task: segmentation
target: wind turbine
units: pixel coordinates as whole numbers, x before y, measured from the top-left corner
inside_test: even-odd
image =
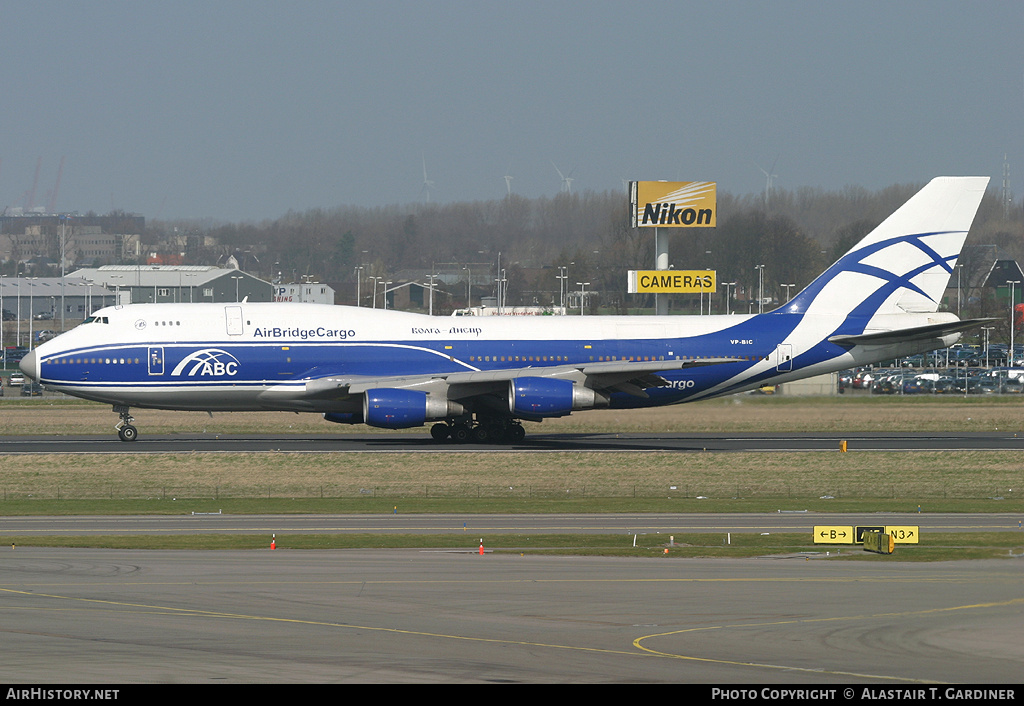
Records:
[[[562,174],[562,173],[554,163],[552,160],[552,166],[554,167],[560,178],[562,183],[562,191],[571,194],[571,183],[575,179],[571,176],[572,172],[567,176]]]
[[[508,174],[503,177],[505,181],[507,189],[507,195],[509,199],[511,196],[511,182],[514,177]],[[506,171],[510,171],[510,167]]]
[[[423,186],[421,187],[420,196],[422,197],[425,191],[426,195],[426,202],[429,203],[431,190],[434,186],[434,182],[428,179],[425,163],[425,154],[423,157]]]
[[[778,175],[773,172],[778,159],[777,156],[772,165],[771,169],[767,171],[755,163],[758,168],[766,176],[765,199],[765,207],[766,211],[770,210],[770,194],[772,186],[772,180],[778,176]]]

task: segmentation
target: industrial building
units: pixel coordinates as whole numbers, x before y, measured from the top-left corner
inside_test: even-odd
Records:
[[[99,284],[119,294],[118,303],[174,303],[231,302],[247,300],[251,302],[269,302],[273,300],[273,285],[238,269],[207,266],[124,265],[108,265],[97,268],[86,268],[75,271],[72,276]]]
[[[36,258],[44,258],[57,262],[59,267],[63,257],[63,266],[69,270],[76,264],[102,265],[137,259],[140,253],[140,239],[145,229],[145,218],[134,214],[98,216],[22,214],[20,209],[7,209],[0,218],[0,261],[14,260],[20,262],[28,262]]]

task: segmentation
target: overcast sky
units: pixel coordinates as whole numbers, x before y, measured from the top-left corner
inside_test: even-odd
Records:
[[[181,0],[171,3],[94,0],[0,0],[1,129],[0,206],[29,206],[37,164],[41,164],[33,205],[48,205],[64,158],[56,205],[58,212],[121,209],[153,218],[204,218],[251,222],[313,207],[424,202],[424,161],[434,202],[496,199],[506,194],[506,175],[514,192],[529,197],[555,194],[563,185],[556,168],[572,179],[572,191],[622,189],[623,179],[717,180],[720,190],[742,195],[764,191],[766,170],[774,171],[778,188],[863,186],[872,189],[949,174],[990,175],[999,187],[1007,154],[1014,195],[1024,194],[1024,1],[907,0],[824,2],[542,0],[343,1]]]

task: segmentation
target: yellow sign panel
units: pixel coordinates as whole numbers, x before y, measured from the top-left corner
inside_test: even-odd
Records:
[[[631,197],[634,227],[671,227],[675,228],[698,227],[716,227],[717,195],[715,182],[686,182],[642,181],[631,183]]]
[[[644,270],[644,271],[628,271],[628,293],[716,293],[716,270]]]
[[[918,544],[920,535],[919,526],[885,526],[885,533],[890,535],[894,543],[907,544]]]
[[[854,544],[854,531],[852,526],[814,526],[813,533],[814,543],[841,544]]]

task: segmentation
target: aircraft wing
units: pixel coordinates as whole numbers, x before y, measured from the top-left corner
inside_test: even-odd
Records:
[[[736,362],[741,358],[723,357],[685,360],[635,361],[607,361],[548,367],[530,367],[477,371],[465,371],[407,376],[355,376],[333,375],[326,371],[309,371],[301,377],[306,380],[305,390],[299,398],[310,400],[338,399],[363,393],[369,390],[383,388],[418,389],[425,391],[444,388],[448,399],[459,400],[477,396],[504,392],[510,380],[525,377],[538,377],[570,380],[600,392],[622,392],[639,397],[647,397],[645,388],[666,386],[670,383],[657,373],[666,371]]]
[[[982,318],[936,324],[920,327],[854,335],[844,335],[832,336],[827,340],[841,346],[870,345],[884,345],[936,338],[955,333],[961,333],[997,320],[992,318]]]

